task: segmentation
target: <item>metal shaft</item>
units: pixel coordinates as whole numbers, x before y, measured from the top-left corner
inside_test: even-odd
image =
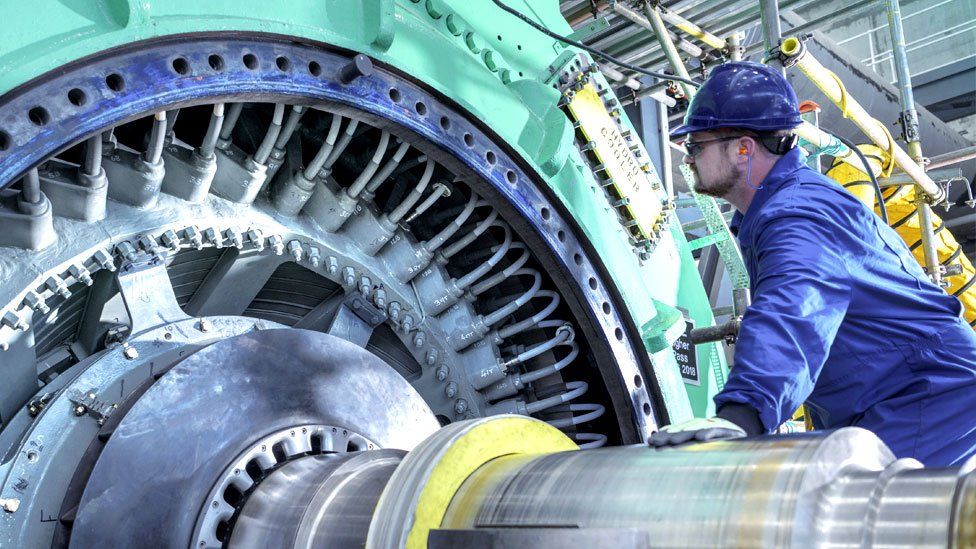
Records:
[[[779,47],[782,34],[780,20],[778,0],[759,0],[764,49],[768,53]],[[781,67],[779,70],[785,74],[785,69]]]
[[[486,464],[469,477],[454,496],[440,527],[446,529],[516,527],[635,528],[647,530],[656,547],[799,547],[832,546],[936,547],[963,546],[974,541],[958,526],[976,521],[976,485],[966,469],[925,470],[913,459],[894,460],[889,450],[868,431],[846,428],[828,435],[807,435],[724,442],[657,451],[644,447],[610,448],[536,456],[530,455],[500,457]]]

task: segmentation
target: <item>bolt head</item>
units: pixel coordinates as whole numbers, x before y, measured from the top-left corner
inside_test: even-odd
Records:
[[[199,330],[204,333],[209,332],[212,328],[212,322],[207,319],[201,319],[198,325]]]
[[[87,408],[83,405],[76,405],[73,410],[73,413],[77,416],[81,416],[85,414],[87,410]]]
[[[136,348],[128,346],[123,350],[123,354],[127,359],[132,360],[138,358],[139,354]]]

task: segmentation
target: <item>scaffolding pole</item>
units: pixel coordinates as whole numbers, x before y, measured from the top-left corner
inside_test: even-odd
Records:
[[[907,144],[909,154],[915,163],[924,170],[925,160],[923,156],[919,136],[919,123],[913,94],[900,8],[898,0],[886,0],[885,5],[892,44],[892,52],[895,66],[902,111],[900,121],[904,139]],[[915,203],[918,214],[923,253],[927,273],[934,283],[941,286],[942,278],[932,222],[932,211],[922,188],[917,185],[915,195]]]

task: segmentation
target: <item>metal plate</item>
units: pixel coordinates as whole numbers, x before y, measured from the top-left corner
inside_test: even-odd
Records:
[[[421,397],[398,374],[373,355],[348,342],[320,333],[294,329],[261,331],[223,340],[189,357],[161,378],[128,413],[103,451],[83,495],[71,540],[71,547],[129,547],[142,545],[150,539],[156,547],[188,547],[202,503],[222,470],[243,450],[265,435],[293,425],[321,423],[346,427],[385,447],[410,449],[440,426]]]

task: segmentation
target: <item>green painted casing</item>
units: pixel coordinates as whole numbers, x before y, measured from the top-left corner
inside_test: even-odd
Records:
[[[675,215],[648,259],[640,262],[597,181],[574,143],[574,128],[558,105],[560,93],[547,83],[550,66],[566,47],[497,8],[490,0],[290,0],[284,3],[261,0],[93,0],[86,2],[36,0],[28,7],[10,2],[0,9],[4,19],[4,38],[0,43],[0,93],[4,93],[41,75],[80,58],[132,42],[178,34],[242,31],[297,37],[361,53],[404,72],[451,99],[490,127],[546,182],[568,210],[607,267],[637,327],[654,326],[659,313],[673,307],[687,311],[699,326],[712,322],[710,307]],[[649,350],[673,421],[708,412],[716,384],[703,375],[701,386],[684,385],[671,349]],[[573,32],[559,12],[558,0],[507,0],[507,4],[563,36]],[[645,330],[645,342],[674,335],[673,324]],[[632,130],[631,122],[622,114],[621,123]],[[726,367],[722,356],[719,370]]]

